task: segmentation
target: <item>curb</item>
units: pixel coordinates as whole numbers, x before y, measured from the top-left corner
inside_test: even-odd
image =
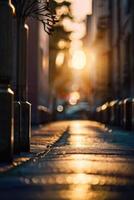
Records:
[[[12,163],[1,163],[0,166],[0,176],[2,176],[11,171],[17,169],[17,168],[30,162],[35,162],[39,159],[43,157],[49,153],[54,145],[62,138],[64,134],[68,131],[69,127],[66,127],[68,128],[64,128],[66,129],[61,133],[59,138],[57,138],[57,140],[47,146],[46,150],[35,153],[33,152],[29,153],[25,153],[21,152],[19,156],[15,156],[15,157]]]

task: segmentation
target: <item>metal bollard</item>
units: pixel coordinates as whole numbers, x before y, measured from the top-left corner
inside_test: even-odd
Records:
[[[122,127],[123,127],[123,121],[124,111],[123,100],[122,100],[120,101],[119,102],[119,106],[118,104],[119,108],[119,126]]]
[[[124,106],[124,111],[123,122],[123,126],[125,130],[132,130],[132,99],[128,98],[126,99],[125,99],[123,104]]]
[[[30,151],[30,147],[31,131],[31,104],[28,102],[21,102],[21,130],[20,141],[20,145],[21,151],[25,152],[29,152]]]
[[[21,107],[20,102],[15,101],[14,104],[14,152],[15,154],[19,154],[20,152],[20,142],[21,128],[21,113],[20,115],[21,111]]]
[[[101,107],[97,107],[96,112],[96,120],[99,122],[101,122]]]
[[[118,108],[118,102],[120,101],[117,100],[116,99],[113,107],[114,117],[114,126],[118,126],[119,122]]]
[[[109,123],[109,103],[107,102],[101,106],[102,113],[102,117],[103,123]]]
[[[115,124],[115,103],[116,105],[117,101],[111,101],[110,104],[110,125],[114,126]]]

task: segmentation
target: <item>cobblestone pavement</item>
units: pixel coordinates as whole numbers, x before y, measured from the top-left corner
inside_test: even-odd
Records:
[[[56,142],[49,152],[41,155],[37,158],[14,169],[0,177],[0,199],[3,200],[7,199],[16,200],[58,200],[105,200],[103,199],[110,200],[129,200],[134,199],[134,134],[116,129],[110,129],[96,122],[84,121],[75,121],[71,122],[66,122],[58,123],[58,127],[61,128],[69,125],[68,131],[64,133],[60,140]],[[42,128],[42,133],[37,132],[37,137],[34,141],[39,140],[39,147],[37,147],[42,149],[42,145],[44,146],[42,139],[44,134]],[[36,144],[32,147],[36,149]]]

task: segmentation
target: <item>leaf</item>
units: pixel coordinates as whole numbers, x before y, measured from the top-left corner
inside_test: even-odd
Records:
[[[57,22],[57,18],[56,17],[54,13],[53,15],[51,8],[50,10],[49,1],[47,0],[12,0],[12,2],[15,7],[16,11],[16,15],[17,19],[24,22],[28,17],[34,18],[35,19],[39,21],[43,24],[45,32],[48,32],[46,33],[51,34],[53,30],[53,28],[56,22]]]

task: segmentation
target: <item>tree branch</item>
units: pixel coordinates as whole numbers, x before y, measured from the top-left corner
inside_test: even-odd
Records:
[[[50,9],[49,2],[48,0],[12,0],[13,5],[15,6],[16,12],[16,16],[18,19],[19,20],[25,21],[26,19],[26,18],[30,17],[35,19],[39,21],[43,24],[44,28],[45,31],[49,34],[53,31],[53,27],[57,20],[56,16],[54,15]]]

